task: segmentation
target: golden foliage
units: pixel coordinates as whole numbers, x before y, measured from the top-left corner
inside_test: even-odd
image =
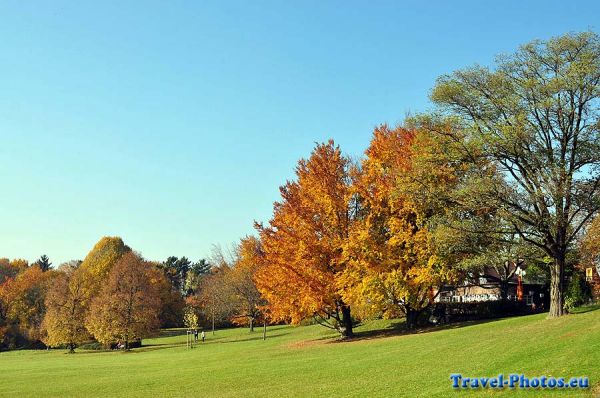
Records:
[[[44,301],[50,280],[56,275],[55,272],[44,272],[36,265],[27,267],[13,278],[7,279],[4,283],[0,285],[0,318],[7,324],[13,324],[17,326],[21,333],[29,339],[33,341],[37,340],[41,338],[41,325],[45,308]]]
[[[156,286],[152,281],[154,268],[131,251],[124,254],[111,270],[106,283],[98,296],[94,298],[86,322],[87,328],[100,343],[109,344],[121,339],[127,348],[129,342],[149,336],[156,332],[159,326],[159,313],[161,306],[160,298]]]
[[[67,345],[71,352],[76,346],[92,338],[85,327],[86,299],[84,292],[84,288],[83,273],[73,272],[70,273],[62,273],[53,280],[53,284],[49,290],[45,300],[46,312],[42,325],[46,334],[43,340],[46,345],[50,346]]]
[[[85,278],[92,295],[98,292],[100,288],[101,281],[105,279],[116,262],[126,253],[132,250],[126,246],[120,237],[103,237],[97,242],[93,248],[87,255],[79,267],[81,272],[85,272],[87,276]]]
[[[359,216],[351,228],[349,238],[344,247],[348,265],[336,283],[343,298],[350,303],[364,316],[379,314],[393,318],[413,311],[418,311],[430,304],[433,290],[440,285],[445,275],[445,264],[435,253],[432,236],[427,223],[432,208],[423,186],[424,181],[432,181],[437,184],[443,184],[445,179],[439,177],[446,171],[438,167],[426,169],[422,167],[427,157],[431,157],[433,148],[427,138],[416,131],[399,127],[391,129],[384,125],[376,129],[360,169],[354,173],[353,192],[358,196],[361,208]],[[416,162],[421,162],[420,168],[415,168]],[[437,178],[430,178],[435,173]]]
[[[599,260],[600,256],[600,217],[596,216],[590,224],[581,242],[581,249],[582,259],[587,266],[595,266]]]

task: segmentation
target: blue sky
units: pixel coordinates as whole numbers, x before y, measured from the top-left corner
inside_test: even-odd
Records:
[[[519,44],[572,31],[597,30],[600,2],[594,1],[406,1],[272,1],[206,2],[0,1],[0,77],[0,257],[34,259],[45,252],[56,263],[84,257],[99,237],[116,234],[149,259],[161,260],[170,255],[187,256],[194,260],[209,255],[211,244],[227,245],[253,230],[253,220],[268,221],[279,186],[292,176],[297,159],[308,155],[315,142],[334,138],[350,156],[359,156],[368,144],[373,127],[381,123],[397,124],[408,114],[429,109],[428,94],[437,76],[474,63],[491,64],[496,54],[515,50]]]

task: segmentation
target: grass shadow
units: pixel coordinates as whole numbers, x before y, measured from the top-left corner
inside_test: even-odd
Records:
[[[251,334],[248,333],[247,337],[240,338],[236,338],[233,336],[227,336],[217,335],[213,336],[208,334],[205,342],[200,342],[202,341],[195,342],[195,347],[199,347],[203,345],[220,344],[240,343],[242,342],[262,340],[263,336],[262,331],[258,331]],[[134,349],[136,352],[151,351],[168,348],[183,347],[187,346],[186,341],[175,343],[156,343],[143,345],[142,347]],[[266,338],[267,340],[280,337],[290,333],[286,332],[274,334],[269,334],[272,332],[287,328],[284,324],[283,326],[271,327],[268,330]],[[168,336],[170,337],[179,336],[176,334]],[[185,336],[185,332],[179,335]]]
[[[92,349],[80,350],[76,349],[74,353],[70,354],[72,353],[65,352],[65,354],[70,355],[76,355],[74,356],[81,355],[94,354],[111,353],[115,353],[120,351],[124,351],[125,350],[107,349]]]
[[[581,314],[598,310],[600,310],[600,303],[596,303],[598,304],[585,305],[585,306],[578,307],[569,311],[570,314]]]
[[[260,334],[256,334],[255,336],[249,336],[245,338],[238,339],[219,342],[220,343],[234,343],[252,341],[259,340],[263,340],[263,336],[261,332]],[[267,333],[266,339],[268,340],[270,339],[277,338],[290,333],[288,332],[286,333],[279,333],[274,335],[270,335]]]
[[[186,329],[162,329],[157,337],[166,337],[185,336],[187,332],[187,330]]]
[[[347,343],[398,336],[430,333],[439,331],[457,329],[494,322],[515,317],[505,317],[503,318],[495,318],[457,322],[440,325],[434,325],[416,328],[414,329],[408,329],[404,320],[399,320],[390,324],[387,328],[381,329],[362,331],[355,332],[352,338],[341,339],[339,338],[331,339],[331,337],[324,337],[316,340],[330,340],[326,343]]]
[[[132,351],[129,352],[134,353],[139,353],[155,351],[174,348],[181,347],[185,347],[187,343],[183,342],[181,343],[159,344],[144,345],[144,346],[130,350]]]

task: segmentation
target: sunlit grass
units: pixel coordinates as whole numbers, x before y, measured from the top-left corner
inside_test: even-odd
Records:
[[[453,325],[444,329],[431,329],[409,334],[404,334],[400,321],[373,321],[357,328],[358,338],[350,342],[337,342],[334,332],[317,325],[301,327],[275,326],[269,328],[267,341],[262,341],[262,328],[250,333],[245,329],[230,329],[207,334],[207,341],[192,349],[186,349],[186,337],[175,330],[164,331],[164,337],[144,340],[144,347],[127,352],[105,352],[83,351],[71,356],[59,350],[6,352],[0,354],[0,396],[40,397],[49,396],[103,397],[126,396],[130,397],[213,396],[237,397],[262,396],[279,397],[283,396],[408,397],[444,397],[457,394],[452,390],[449,375],[454,372],[472,376],[494,376],[500,373],[524,372],[528,375],[572,376],[587,375],[593,386],[598,386],[600,379],[600,312],[596,306],[559,319],[547,320],[544,314],[484,322]],[[480,390],[459,394],[467,396],[563,396],[565,391],[498,391]],[[569,391],[567,396],[592,396],[593,388],[587,391]]]

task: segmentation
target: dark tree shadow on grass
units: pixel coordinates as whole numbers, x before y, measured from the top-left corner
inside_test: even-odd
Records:
[[[73,354],[65,350],[65,354],[74,355],[108,353],[139,353],[187,346],[187,342],[183,340],[180,342],[173,342],[144,344],[140,347],[133,348],[129,350],[105,349],[93,349],[77,350]],[[210,330],[207,334],[207,338],[205,342],[198,341],[194,343],[194,348],[198,348],[204,345],[245,342],[250,341],[257,341],[262,340],[262,330],[248,333],[248,335],[238,339],[234,338],[241,335],[220,335],[218,330],[216,335],[212,337]],[[290,327],[286,325],[276,325],[268,328],[267,333],[267,340],[287,335],[290,332],[280,332],[279,331]],[[160,331],[159,335],[153,338],[186,336],[186,329],[168,329]]]
[[[327,337],[323,337],[316,340],[329,340],[325,343],[349,343],[359,341],[377,339],[398,336],[431,333],[446,330],[457,329],[504,320],[517,317],[505,317],[503,318],[496,318],[465,321],[445,324],[436,326],[434,325],[416,328],[411,330],[407,328],[404,320],[399,320],[391,323],[389,327],[382,329],[363,331],[358,331],[354,333],[354,337],[344,339]]]
[[[581,314],[598,310],[600,310],[600,302],[599,304],[595,304],[578,307],[570,311],[570,314],[575,314],[573,315]]]
[[[157,337],[170,337],[181,336],[185,336],[187,331],[186,329],[162,329]]]
[[[237,339],[232,336],[208,336],[205,342],[198,341],[194,343],[194,349],[205,345],[238,343],[250,341],[258,341],[263,339],[262,331],[255,331],[251,335],[249,331],[248,337],[238,338]],[[180,347],[186,347],[187,343],[183,341],[176,343],[164,343],[146,344],[139,348],[134,349],[135,352],[153,351],[155,350]],[[290,332],[279,333],[270,335],[269,333],[278,330],[286,328],[286,326],[279,326],[279,327],[268,330],[266,339],[268,340],[287,335]]]
[[[220,343],[234,343],[250,341],[255,341],[262,340],[262,332],[254,332],[257,334],[254,336],[249,336],[245,338],[240,339],[230,340],[219,342]],[[286,333],[280,333],[273,335],[269,335],[267,332],[267,336],[266,338],[267,340],[281,337],[286,335],[290,333],[288,332]]]

